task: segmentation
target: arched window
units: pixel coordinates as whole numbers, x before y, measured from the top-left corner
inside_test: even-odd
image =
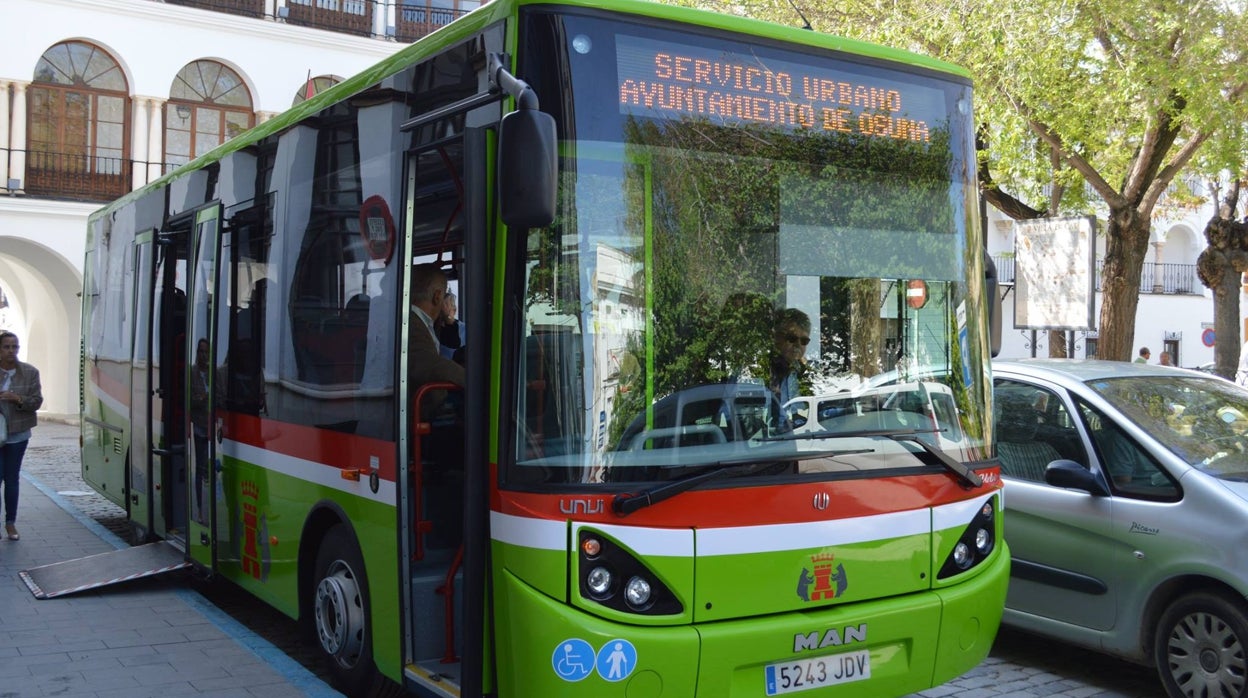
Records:
[[[341,80],[332,76],[319,76],[312,77],[303,85],[299,89],[295,95],[291,106],[295,106],[341,82]]]
[[[50,47],[37,63],[29,92],[27,122],[27,192],[37,195],[92,200],[111,200],[129,191],[129,146],[130,102],[127,82],[117,62],[103,49],[85,42],[69,41]]]
[[[173,83],[165,111],[165,168],[166,172],[207,152],[254,125],[255,117],[250,93],[238,73],[216,61],[201,60],[190,63],[179,72]]]

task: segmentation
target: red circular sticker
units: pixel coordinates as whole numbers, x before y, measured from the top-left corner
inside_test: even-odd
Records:
[[[380,195],[372,195],[363,202],[360,213],[360,231],[368,252],[372,259],[388,263],[392,255],[395,241],[395,225],[386,201]]]
[[[910,308],[917,309],[922,309],[928,300],[927,293],[927,284],[922,280],[910,280],[907,285],[906,294],[907,303]]]

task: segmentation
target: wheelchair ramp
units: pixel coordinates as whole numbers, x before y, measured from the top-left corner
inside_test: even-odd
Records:
[[[19,575],[36,598],[47,599],[159,574],[188,567],[192,564],[186,559],[184,552],[165,541],[161,541],[19,571]]]

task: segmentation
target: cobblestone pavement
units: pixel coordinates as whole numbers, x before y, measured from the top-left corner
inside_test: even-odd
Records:
[[[999,634],[990,656],[973,670],[941,686],[912,695],[905,698],[1165,698],[1154,671],[1084,650],[1075,649],[1005,628]],[[22,469],[84,513],[123,539],[130,539],[124,511],[93,491],[80,478],[77,425],[41,422],[27,451]],[[186,579],[210,602],[325,680],[324,668],[317,661],[316,649],[294,621],[264,605],[256,603],[227,581],[205,582],[187,575]]]

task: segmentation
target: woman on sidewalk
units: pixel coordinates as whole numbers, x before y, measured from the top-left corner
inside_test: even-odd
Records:
[[[36,412],[43,402],[39,372],[34,366],[17,360],[20,344],[16,335],[9,331],[0,331],[0,413],[3,417],[6,429],[0,431],[0,484],[3,488],[3,499],[5,522],[5,532],[9,540],[16,541],[21,537],[15,525],[18,501],[20,467],[33,429],[37,423]]]

